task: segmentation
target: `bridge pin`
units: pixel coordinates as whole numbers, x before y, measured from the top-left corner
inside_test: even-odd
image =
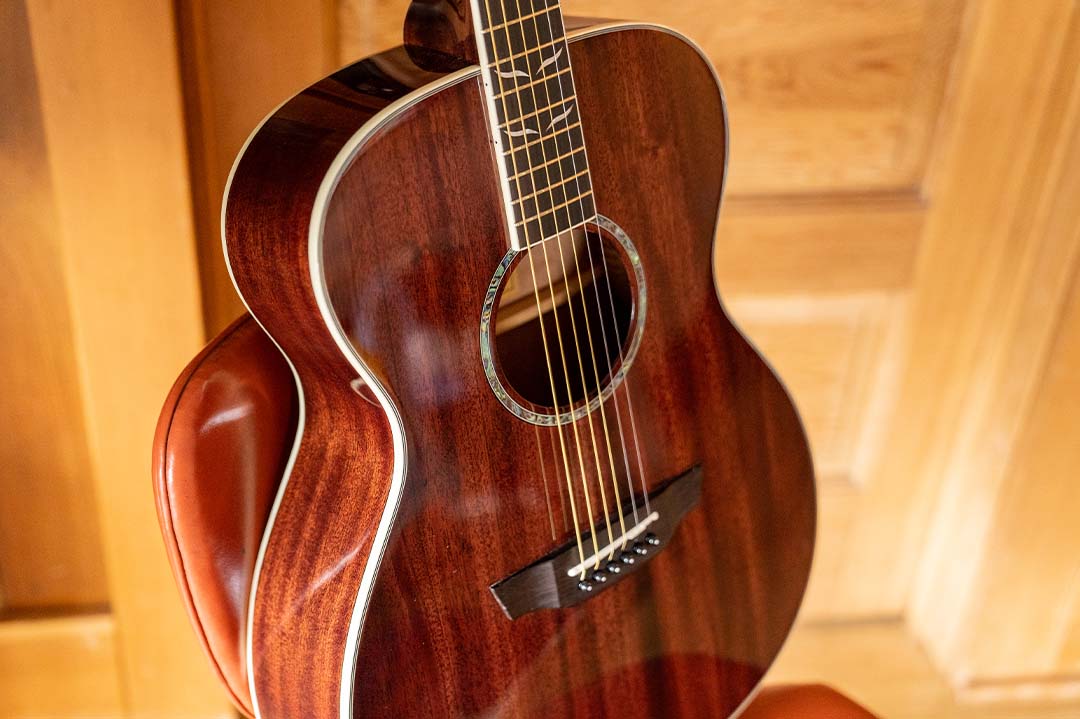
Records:
[[[648,552],[648,550],[644,543],[637,541],[633,546],[633,552],[639,555],[646,555]]]
[[[662,543],[659,537],[652,533],[648,533],[645,537],[645,541],[652,546],[658,546]]]
[[[622,568],[616,561],[612,560],[605,565],[605,569],[608,573],[613,574],[617,574],[621,572]]]
[[[622,551],[619,556],[620,561],[624,564],[631,565],[636,561],[632,553],[628,551]]]
[[[586,592],[590,592],[594,589],[591,583],[586,581],[580,581],[577,586],[578,586],[579,590]]]
[[[595,582],[602,583],[606,582],[608,578],[602,571],[596,571],[591,575],[590,579]]]

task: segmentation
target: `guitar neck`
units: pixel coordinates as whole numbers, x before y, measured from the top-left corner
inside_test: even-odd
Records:
[[[559,0],[471,0],[491,136],[504,199],[510,242],[515,249],[524,249],[577,227],[595,218],[596,212],[580,114]]]

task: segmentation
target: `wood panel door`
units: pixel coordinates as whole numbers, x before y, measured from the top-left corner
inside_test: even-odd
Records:
[[[0,717],[228,717],[231,713],[183,613],[160,537],[149,477],[150,448],[156,417],[172,380],[203,341],[173,11],[170,2],[145,0],[81,3],[11,0],[0,3],[0,227],[6,280],[0,293],[0,542]]]
[[[564,0],[567,14],[652,20],[683,29],[704,47],[724,81],[732,117],[731,179],[717,244],[716,270],[728,309],[784,375],[803,413],[819,470],[821,518],[818,555],[803,617],[829,621],[906,616],[956,686],[973,686],[983,677],[1067,675],[1077,642],[1025,641],[1019,630],[1002,646],[977,641],[992,618],[998,633],[1013,601],[977,602],[981,589],[1023,580],[1037,562],[1027,554],[1004,570],[989,548],[1031,525],[1033,509],[1017,516],[1001,505],[1004,488],[1031,487],[1022,476],[1040,437],[1054,432],[1052,411],[1035,400],[1067,382],[1044,388],[1041,369],[1059,366],[1047,353],[1073,345],[1059,334],[1077,241],[1070,233],[1069,184],[1067,153],[1077,122],[1072,90],[1076,79],[1076,3],[997,0],[822,0],[813,3],[761,0],[650,2],[643,0]],[[227,168],[250,126],[283,98],[330,68],[399,43],[404,0],[347,0],[214,3],[180,0],[176,3],[206,325],[214,332],[238,311],[220,256],[216,214]],[[1025,604],[1028,618],[1051,610],[1072,637],[1080,623],[1068,550],[1080,545],[1065,524],[1052,537],[1063,549],[1056,576]],[[1069,472],[1061,470],[1047,481],[1065,498]],[[934,601],[945,585],[954,601]],[[942,625],[959,628],[943,640]]]

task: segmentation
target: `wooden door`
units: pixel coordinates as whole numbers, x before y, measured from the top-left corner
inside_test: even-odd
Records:
[[[172,380],[203,340],[172,4],[165,2],[60,3],[16,0],[0,3],[0,227],[6,277],[0,297],[0,428],[0,717],[223,717],[231,715],[183,613],[157,528],[149,475],[150,445],[157,413]]]

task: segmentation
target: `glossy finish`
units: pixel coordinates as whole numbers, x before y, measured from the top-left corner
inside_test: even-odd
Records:
[[[648,282],[650,317],[629,381],[649,487],[700,463],[705,479],[700,504],[684,518],[672,543],[637,576],[573,609],[536,612],[511,622],[490,595],[489,585],[558,546],[570,535],[551,539],[534,428],[505,411],[486,382],[477,344],[479,315],[488,283],[508,246],[476,77],[463,77],[387,116],[356,153],[315,219],[315,248],[308,245],[317,196],[334,158],[357,129],[422,75],[401,65],[400,53],[344,69],[288,102],[258,131],[236,168],[226,212],[227,249],[240,292],[289,357],[302,385],[302,437],[266,543],[258,583],[251,641],[257,705],[263,717],[334,717],[354,706],[356,716],[725,717],[745,700],[779,650],[798,608],[809,568],[814,530],[813,482],[809,454],[798,418],[781,384],[721,311],[713,283],[710,252],[725,168],[726,130],[721,97],[708,67],[693,48],[667,32],[637,28],[586,36],[570,44],[599,208],[627,231],[641,254]],[[342,328],[347,342],[320,310],[308,254]],[[352,388],[361,368],[381,385],[359,394]],[[395,518],[391,532],[379,536],[384,511]],[[393,460],[394,437],[408,453]],[[584,471],[595,485],[596,469],[587,459]],[[389,417],[369,401],[382,398]]]
[[[161,413],[155,439],[153,463],[154,490],[161,527],[176,580],[198,636],[234,702],[248,714],[252,714],[244,655],[248,598],[257,549],[294,435],[298,408],[295,383],[280,353],[247,315],[230,326],[187,366],[172,388]]]

